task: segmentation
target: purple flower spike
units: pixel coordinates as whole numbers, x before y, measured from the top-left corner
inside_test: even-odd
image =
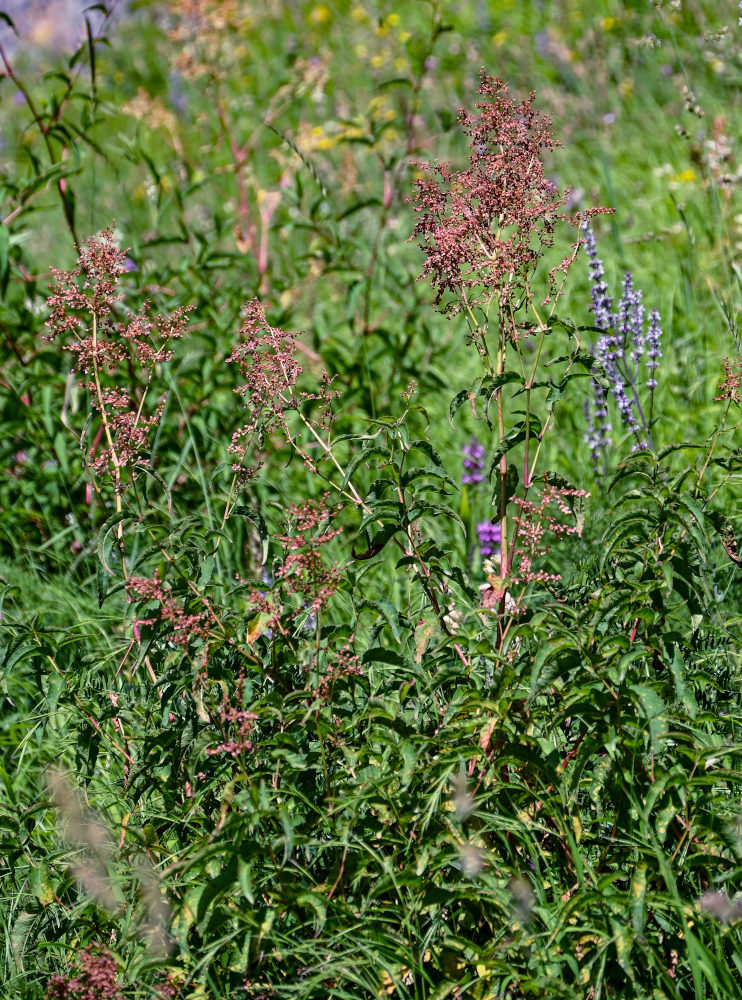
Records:
[[[623,294],[618,306],[618,331],[621,336],[624,348],[630,344],[631,348],[629,356],[630,361],[637,367],[643,354],[645,345],[644,328],[644,307],[642,303],[642,292],[634,287],[631,271],[627,271],[624,279]]]
[[[604,279],[604,269],[603,264],[597,254],[596,238],[594,233],[585,221],[583,227],[585,246],[589,262],[591,285],[592,310],[595,318],[595,325],[602,330],[607,330],[613,325],[612,306],[612,299],[608,292],[608,288]]]
[[[462,484],[468,485],[480,483],[484,481],[484,466],[485,448],[473,436],[469,443],[463,446],[464,462],[464,472],[462,476]]]
[[[584,240],[589,263],[592,308],[595,318],[595,325],[601,332],[593,350],[604,371],[623,424],[634,437],[633,451],[654,447],[650,426],[652,418],[651,404],[648,421],[642,405],[640,386],[640,367],[643,358],[650,377],[646,384],[651,394],[656,386],[655,373],[661,353],[659,347],[661,335],[659,314],[655,308],[651,311],[649,328],[645,333],[645,310],[640,289],[635,288],[631,272],[626,272],[616,313],[612,312],[612,301],[605,282],[603,265],[597,254],[595,236],[587,225],[583,225]],[[611,442],[608,418],[608,393],[595,381],[593,385],[593,401],[586,403],[587,431],[585,439],[590,448],[594,470],[606,472],[605,456]]]
[[[589,398],[585,399],[584,407],[587,424],[587,431],[584,438],[590,449],[593,468],[596,474],[602,473],[606,474],[605,454],[611,442],[611,426],[608,410],[608,399],[603,389],[597,382],[593,382],[593,393],[592,406]]]
[[[499,522],[494,524],[489,521],[485,521],[477,523],[477,530],[481,556],[485,558],[492,556],[498,551],[501,543],[501,525]]]
[[[655,377],[655,372],[659,365],[659,360],[662,356],[660,345],[662,335],[662,331],[660,323],[660,315],[657,309],[652,309],[650,316],[650,323],[647,335],[647,359],[646,366],[650,376],[646,384],[647,387],[652,393],[658,384]]]

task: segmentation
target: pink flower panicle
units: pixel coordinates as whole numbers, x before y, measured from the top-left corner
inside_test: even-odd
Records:
[[[206,748],[205,753],[211,756],[223,754],[236,758],[242,754],[253,750],[253,740],[251,736],[259,717],[254,713],[237,708],[225,702],[220,709],[220,720],[223,727],[229,727],[233,732],[233,738],[225,741],[212,748]]]
[[[605,209],[592,209],[578,217],[568,217],[563,210],[569,192],[562,192],[545,176],[541,155],[561,145],[552,135],[551,120],[533,109],[534,93],[519,104],[507,98],[509,90],[505,82],[482,71],[479,93],[485,99],[477,103],[478,115],[462,109],[457,120],[470,141],[469,167],[455,172],[448,163],[416,164],[429,175],[415,180],[416,191],[412,199],[418,216],[411,239],[416,239],[426,258],[421,277],[428,277],[436,291],[435,305],[439,305],[447,291],[456,297],[442,309],[450,313],[498,298],[501,317],[510,319],[510,309],[516,309],[545,250],[553,245],[556,225],[564,220],[573,225]],[[573,245],[573,253],[550,271],[550,290],[554,296],[557,271],[567,272],[581,240]]]
[[[115,960],[111,954],[105,951],[97,951],[88,946],[80,952],[75,961],[76,968],[74,976],[68,977],[56,975],[51,977],[47,985],[46,1000],[123,1000],[123,994],[118,983],[117,968]]]
[[[242,384],[233,391],[243,398],[248,417],[245,423],[233,433],[229,450],[236,460],[232,467],[242,483],[254,479],[263,463],[258,453],[265,435],[280,431],[295,444],[306,465],[313,471],[317,468],[312,458],[294,441],[286,418],[289,412],[298,410],[302,403],[311,400],[319,400],[321,408],[320,423],[328,427],[332,418],[331,403],[337,394],[331,387],[333,379],[323,372],[320,392],[312,393],[296,390],[297,382],[303,370],[296,360],[296,341],[298,334],[272,327],[267,321],[264,308],[256,298],[245,304],[245,317],[240,333],[242,339],[227,361],[238,366]],[[252,467],[246,464],[251,459]]]
[[[182,982],[176,974],[172,973],[168,973],[166,977],[156,984],[156,995],[157,1000],[176,1000],[181,994],[181,990]]]
[[[125,268],[126,252],[115,245],[112,226],[80,246],[78,266],[68,273],[52,267],[54,279],[47,302],[50,308],[48,341],[62,340],[62,348],[73,355],[72,371],[86,377],[80,383],[91,393],[91,406],[100,416],[105,435],[96,435],[88,458],[94,476],[110,475],[117,493],[128,487],[121,473],[138,463],[146,465],[150,436],[162,418],[163,403],[160,399],[146,416],[144,405],[156,367],[173,359],[170,341],[183,336],[191,307],[180,307],[167,317],[149,315],[150,303],[145,303],[140,312],[123,320],[117,317],[116,304],[124,298],[117,288]],[[122,388],[122,384],[131,382],[132,372],[138,375],[139,386],[131,390]],[[102,437],[106,439],[103,450],[97,451]]]
[[[135,619],[134,626],[136,631],[143,625],[150,626],[161,623],[169,626],[168,639],[178,645],[187,645],[197,639],[207,639],[210,631],[210,614],[206,611],[188,614],[181,603],[175,598],[170,590],[165,588],[157,570],[153,578],[131,577],[126,588],[128,592],[148,601],[157,602],[159,606],[157,616],[144,619]]]
[[[327,507],[327,493],[320,500],[291,504],[290,513],[296,520],[293,535],[276,536],[288,552],[276,576],[286,584],[286,593],[298,595],[301,599],[304,607],[309,607],[315,616],[327,603],[340,583],[340,571],[337,566],[325,567],[322,560],[321,547],[331,541],[341,530],[329,528],[329,522],[336,516],[337,511]]]
[[[742,356],[732,360],[727,357],[723,358],[723,366],[725,374],[724,378],[719,388],[719,394],[714,398],[717,401],[728,399],[738,405],[742,403],[741,391],[742,381]]]
[[[324,672],[320,677],[318,689],[314,693],[323,700],[330,701],[333,686],[337,680],[343,677],[362,675],[363,671],[360,665],[359,657],[353,653],[350,644],[345,644],[334,656],[327,665]]]
[[[525,584],[533,582],[546,584],[560,580],[561,574],[552,574],[532,568],[534,561],[550,552],[549,535],[559,540],[570,535],[582,536],[582,525],[580,521],[570,524],[558,519],[559,515],[572,516],[575,508],[569,501],[582,500],[590,496],[587,491],[552,485],[545,481],[538,502],[515,497],[512,502],[520,508],[520,514],[515,517],[517,545],[513,553],[513,561],[518,560],[518,569],[511,577],[513,584]]]

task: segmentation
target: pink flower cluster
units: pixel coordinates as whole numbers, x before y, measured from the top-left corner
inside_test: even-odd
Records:
[[[225,754],[234,758],[245,752],[250,752],[253,748],[253,741],[251,737],[258,716],[254,713],[236,708],[232,705],[225,702],[220,708],[220,720],[223,727],[230,727],[234,734],[233,738],[219,744],[215,747],[206,749],[205,753],[211,756],[221,754]]]
[[[352,652],[350,644],[345,644],[334,656],[327,665],[325,671],[320,678],[316,694],[325,701],[330,700],[333,686],[339,678],[350,676],[359,676],[363,673],[358,656]]]
[[[323,561],[321,548],[341,532],[337,529],[330,528],[329,524],[339,511],[327,506],[327,492],[321,499],[294,504],[289,509],[289,516],[294,522],[291,534],[276,535],[276,540],[282,544],[286,553],[282,565],[277,569],[274,589],[257,589],[237,575],[237,581],[250,588],[246,598],[251,610],[251,617],[263,616],[260,626],[262,631],[277,631],[285,636],[289,634],[292,621],[299,615],[308,611],[313,617],[324,608],[339,585],[341,574],[337,565],[326,567]],[[293,597],[299,600],[288,601]]]
[[[725,376],[723,381],[719,388],[719,395],[714,398],[718,401],[728,399],[738,405],[742,403],[740,391],[742,383],[742,357],[731,360],[728,357],[723,359],[723,365]]]
[[[147,397],[157,367],[173,358],[170,341],[182,336],[187,324],[189,308],[178,308],[168,317],[150,316],[147,302],[140,313],[120,320],[117,305],[124,296],[116,289],[125,270],[126,252],[115,245],[111,227],[91,238],[80,247],[78,266],[67,273],[52,267],[54,277],[48,302],[50,311],[48,340],[62,339],[63,348],[74,356],[73,371],[87,376],[81,383],[91,394],[91,406],[100,415],[101,425],[89,454],[90,467],[96,476],[110,475],[117,493],[122,493],[129,484],[122,473],[137,463],[146,463],[150,436],[162,418],[163,404],[159,399],[145,415]],[[134,384],[131,389],[121,388],[125,383]]]
[[[322,560],[321,547],[331,541],[341,530],[329,528],[329,523],[338,513],[327,506],[327,493],[320,500],[291,505],[290,514],[296,521],[293,535],[276,536],[288,552],[276,577],[285,583],[287,594],[298,595],[305,607],[309,607],[313,614],[317,614],[327,603],[337,588],[340,580],[340,572],[337,566],[325,567]]]
[[[145,600],[157,602],[159,606],[157,616],[144,619],[137,619],[133,622],[136,635],[141,625],[150,626],[161,622],[171,627],[166,637],[178,645],[187,645],[197,639],[207,639],[210,631],[210,615],[205,611],[192,614],[187,614],[182,605],[164,585],[157,570],[153,578],[132,577],[127,584],[127,591]]]
[[[328,426],[331,419],[331,404],[335,394],[331,388],[332,379],[323,372],[321,390],[315,394],[296,390],[297,381],[303,370],[296,360],[296,333],[273,328],[267,321],[264,308],[255,298],[244,305],[245,317],[240,333],[242,340],[227,360],[237,365],[243,383],[233,391],[243,398],[248,420],[233,433],[229,452],[237,458],[233,468],[243,483],[255,478],[262,464],[259,453],[266,435],[280,429],[288,440],[293,440],[286,415],[308,400],[319,400],[321,405],[321,425]],[[293,441],[310,470],[317,468],[309,455]]]
[[[455,172],[448,164],[418,164],[429,175],[416,180],[413,201],[418,217],[413,234],[426,257],[422,276],[428,277],[437,292],[435,302],[437,306],[447,291],[453,292],[457,300],[445,307],[445,312],[463,309],[462,298],[471,306],[498,298],[503,316],[526,287],[544,250],[553,244],[556,224],[568,218],[562,211],[566,198],[545,175],[541,154],[560,145],[552,136],[550,120],[533,110],[534,94],[519,104],[507,98],[507,84],[482,72],[479,93],[485,99],[476,105],[479,115],[462,109],[459,114],[460,127],[470,138],[469,168]],[[568,257],[558,268],[566,271],[572,259]]]
[[[511,556],[511,563],[518,559],[517,569],[511,577],[513,583],[523,584],[532,582],[549,583],[561,579],[561,574],[550,574],[542,570],[534,570],[533,562],[550,551],[549,535],[560,540],[569,535],[582,536],[582,526],[580,522],[566,523],[558,519],[559,515],[574,516],[574,505],[568,501],[581,500],[590,496],[587,491],[552,485],[545,481],[538,502],[515,497],[512,502],[520,508],[520,514],[514,518],[516,529],[515,539],[518,543]]]
[[[123,1000],[123,994],[118,984],[117,967],[113,956],[104,951],[97,951],[88,945],[77,955],[75,975],[68,977],[54,975],[47,983],[46,1000]]]

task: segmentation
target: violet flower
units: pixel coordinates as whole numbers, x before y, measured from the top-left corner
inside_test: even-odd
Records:
[[[484,466],[485,448],[479,443],[475,437],[472,437],[468,444],[464,445],[463,449],[464,459],[464,472],[462,476],[462,484],[467,485],[471,485],[480,483],[484,481]]]
[[[604,265],[598,256],[595,235],[586,222],[583,227],[585,246],[589,262],[591,285],[592,310],[595,318],[595,325],[602,330],[607,330],[613,325],[612,304],[612,299],[608,292],[608,288],[604,279]]]
[[[485,558],[493,556],[499,549],[502,536],[500,523],[493,523],[489,521],[477,522],[477,530],[481,556]]]

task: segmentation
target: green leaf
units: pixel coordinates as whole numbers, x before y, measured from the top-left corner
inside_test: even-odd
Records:
[[[374,456],[389,460],[390,456],[388,448],[378,445],[372,445],[365,448],[351,459],[347,466],[341,487],[341,490],[345,490],[354,473],[359,466]]]
[[[384,663],[396,666],[405,666],[405,659],[396,651],[380,647],[375,647],[366,650],[363,655],[362,660],[363,663],[370,663],[377,662]]]
[[[372,610],[380,613],[388,625],[395,639],[401,643],[402,635],[400,624],[400,614],[393,602],[384,598],[374,600],[364,600],[357,602],[356,607],[357,616],[356,621],[360,618],[360,614],[365,610]]]
[[[635,869],[630,885],[629,894],[630,908],[634,933],[638,936],[643,933],[645,920],[645,906],[647,891],[648,879],[647,875],[648,867],[646,862],[642,862]]]
[[[257,531],[262,544],[261,556],[263,565],[266,564],[268,557],[270,538],[266,524],[262,514],[254,508],[241,505],[233,508],[229,516],[240,516],[245,517],[253,523]]]
[[[461,490],[456,482],[447,471],[440,466],[436,465],[426,465],[428,466],[414,468],[403,473],[400,480],[400,484],[403,489],[409,487],[409,485],[417,479],[424,477],[433,477],[444,481],[451,485],[458,493]]]
[[[108,559],[114,542],[110,538],[111,532],[120,525],[133,520],[134,516],[121,512],[117,512],[106,520],[99,531],[97,543],[97,552],[100,562],[103,567],[111,576],[116,576],[115,571],[109,566]]]

